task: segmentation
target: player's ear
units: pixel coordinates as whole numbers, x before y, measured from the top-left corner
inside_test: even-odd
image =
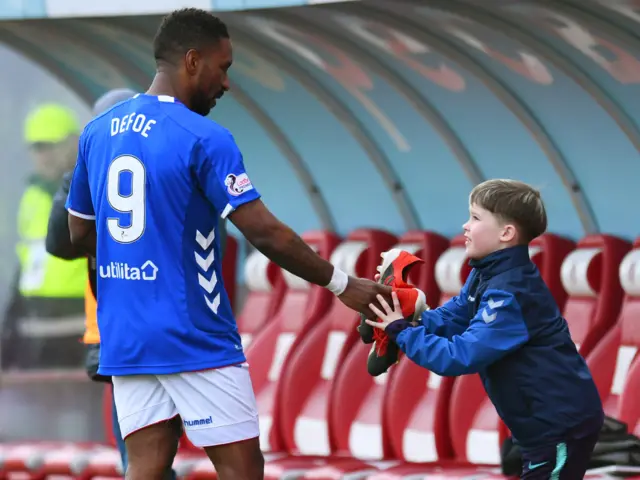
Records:
[[[189,49],[186,53],[184,58],[185,62],[185,69],[189,75],[196,75],[197,71],[198,71],[201,60],[201,55],[197,50],[193,49]]]

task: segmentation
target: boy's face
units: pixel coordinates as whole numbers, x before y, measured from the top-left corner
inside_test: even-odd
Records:
[[[471,259],[480,259],[495,251],[505,248],[512,245],[515,238],[515,226],[503,223],[494,215],[490,212],[475,204],[471,204],[469,209],[470,213],[470,219],[463,225],[463,229],[466,240],[465,248],[467,256]]]

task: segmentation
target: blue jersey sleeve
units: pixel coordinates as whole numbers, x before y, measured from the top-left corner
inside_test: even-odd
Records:
[[[95,219],[95,215],[89,182],[85,153],[85,135],[84,131],[80,138],[78,148],[78,155],[65,207],[73,215],[89,220]]]
[[[195,148],[194,162],[193,166],[199,184],[206,196],[212,203],[222,218],[226,218],[233,211],[241,205],[260,198],[260,195],[251,182],[245,169],[242,155],[235,141],[229,132],[223,131],[200,140],[200,148]]]
[[[421,323],[428,333],[451,339],[454,335],[459,335],[467,329],[470,323],[469,306],[469,286],[476,273],[474,271],[469,275],[458,296],[455,296],[443,305],[433,310],[428,310],[423,313],[421,317]]]
[[[471,320],[468,328],[460,335],[455,335],[450,339],[429,333],[424,326],[408,328],[399,333],[396,339],[398,345],[412,361],[442,376],[455,376],[479,372],[506,355],[518,348],[529,340],[529,336],[520,307],[515,297],[510,293],[498,290],[487,290],[483,296],[476,316]]]

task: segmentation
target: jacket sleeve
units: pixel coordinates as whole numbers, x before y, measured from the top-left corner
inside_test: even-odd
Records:
[[[458,296],[455,296],[443,305],[433,310],[428,310],[423,313],[421,317],[421,324],[427,332],[441,337],[450,338],[456,335],[460,335],[468,328],[470,320],[468,299],[470,283],[476,272],[469,275]]]
[[[489,289],[484,293],[476,316],[472,319],[468,328],[460,335],[455,335],[449,339],[429,333],[424,326],[403,329],[396,337],[396,342],[400,348],[413,362],[442,376],[455,376],[479,372],[506,355],[518,348],[529,340],[529,334],[519,305],[515,297],[510,293],[499,290]]]
[[[68,260],[84,257],[85,255],[76,247],[71,242],[68,224],[68,214],[65,205],[69,191],[72,175],[72,171],[64,175],[60,186],[54,197],[51,211],[49,219],[46,240],[46,249],[48,253],[56,257]]]

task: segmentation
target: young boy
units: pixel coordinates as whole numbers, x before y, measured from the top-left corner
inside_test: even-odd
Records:
[[[370,306],[381,322],[367,320],[368,324],[385,332],[412,361],[442,376],[452,376],[479,373],[487,392],[500,416],[522,449],[523,463],[522,479],[583,479],[604,418],[602,403],[588,367],[571,339],[567,324],[538,270],[529,258],[528,243],[546,231],[547,221],[545,207],[538,191],[521,182],[509,180],[489,180],[475,187],[470,196],[470,217],[463,227],[466,240],[466,251],[473,269],[459,295],[437,309],[424,312],[417,326],[402,318],[400,304],[395,293],[393,309],[383,299],[379,299],[385,313],[374,305]]]

